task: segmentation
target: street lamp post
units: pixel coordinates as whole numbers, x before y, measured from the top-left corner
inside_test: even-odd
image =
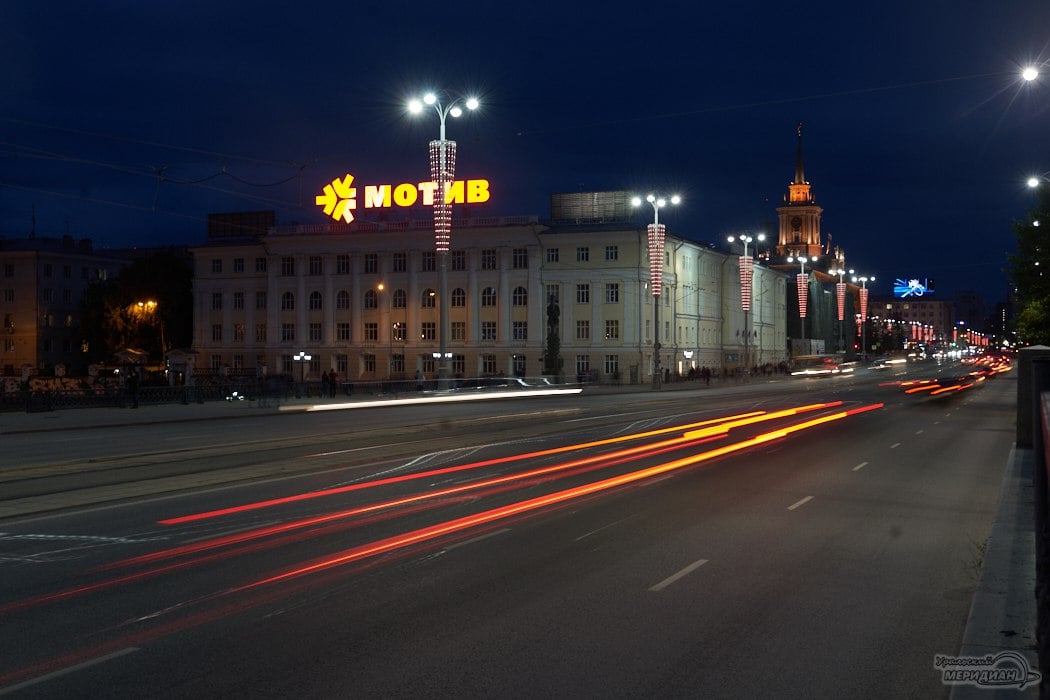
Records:
[[[848,271],[851,275],[854,270],[847,270],[843,268],[835,268],[828,271],[830,275],[837,275],[840,281],[836,283],[837,305],[837,310],[839,330],[839,343],[838,347],[839,351],[845,352],[844,331],[844,322],[845,302],[847,287],[844,281],[844,276]]]
[[[653,319],[654,331],[652,388],[658,391],[661,387],[660,348],[659,315],[660,297],[662,289],[664,254],[665,226],[659,223],[659,210],[669,203],[676,205],[680,203],[681,199],[677,194],[668,198],[650,193],[646,197],[645,201],[649,202],[653,209],[654,215],[653,223],[647,227],[650,268],[650,284],[654,300],[654,312]],[[632,199],[632,206],[641,206],[643,200],[635,195]]]
[[[865,284],[869,281],[875,281],[875,276],[862,276],[858,277],[853,277],[852,282],[861,282],[860,297],[860,313],[862,341],[861,346],[861,358],[866,361],[866,328],[868,297],[868,291]]]
[[[799,305],[800,323],[801,334],[800,339],[805,340],[805,319],[807,310],[808,296],[808,275],[805,271],[805,265],[808,259],[803,253],[796,256],[787,256],[787,262],[792,263],[796,261],[800,262],[800,273],[796,275],[796,281]],[[818,260],[817,256],[812,256],[812,263]]]
[[[305,364],[312,360],[312,355],[311,355],[303,351],[301,351],[293,356],[293,361],[298,362],[300,366],[300,378],[299,389],[297,392],[297,398],[299,398],[305,393]]]
[[[421,99],[410,100],[408,107],[411,113],[420,113],[429,105],[438,114],[440,127],[439,140],[431,141],[429,146],[431,178],[435,185],[433,205],[435,240],[439,271],[439,347],[440,351],[438,372],[439,388],[446,388],[449,375],[448,360],[451,354],[446,351],[448,333],[448,294],[447,259],[450,243],[452,208],[447,195],[448,188],[454,180],[456,149],[456,141],[446,140],[446,119],[449,115],[456,119],[464,113],[459,99],[450,99],[444,105],[435,93],[428,93]],[[475,97],[463,99],[463,105],[469,110],[476,110],[480,104]]]
[[[755,236],[745,234],[735,237],[730,235],[727,240],[731,243],[738,239],[743,245],[745,251],[739,259],[739,273],[741,288],[741,303],[744,321],[743,327],[744,335],[744,349],[743,358],[745,375],[750,375],[751,364],[749,347],[750,335],[748,324],[748,314],[751,304],[753,272],[753,259],[748,253],[748,245],[755,241],[765,241],[765,233],[760,233]]]

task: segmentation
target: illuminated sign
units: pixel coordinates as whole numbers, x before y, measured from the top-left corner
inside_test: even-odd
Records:
[[[907,278],[909,279],[897,278],[894,283],[894,296],[900,298],[921,297],[927,294],[932,294],[934,291],[933,279],[929,279]]]
[[[354,212],[361,201],[364,209],[400,207],[410,207],[420,203],[427,206],[433,206],[437,187],[437,182],[366,185],[361,188],[354,185],[354,175],[348,174],[341,178],[335,178],[323,188],[323,192],[315,197],[315,203],[322,208],[325,214],[335,220],[342,220],[348,223],[354,222]],[[452,181],[446,187],[446,202],[450,204],[483,203],[490,200],[489,181],[482,179]]]

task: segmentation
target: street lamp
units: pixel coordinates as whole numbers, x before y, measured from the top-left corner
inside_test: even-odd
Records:
[[[293,356],[293,361],[298,362],[300,366],[300,378],[299,389],[297,392],[297,398],[301,397],[305,389],[305,381],[304,377],[305,371],[305,364],[312,360],[312,356],[304,351],[301,351]]]
[[[446,347],[448,332],[448,298],[447,259],[450,243],[452,208],[447,195],[448,188],[454,180],[456,149],[456,141],[446,140],[446,119],[449,115],[456,119],[464,113],[459,99],[450,99],[444,105],[436,93],[428,93],[421,99],[412,99],[407,106],[412,114],[422,113],[428,105],[432,107],[439,117],[440,129],[439,139],[429,143],[429,153],[431,178],[435,185],[433,205],[435,244],[439,267],[439,345],[441,357],[438,370],[440,388],[447,388],[447,380],[449,376]],[[479,108],[479,101],[472,97],[461,100],[468,111]]]
[[[796,261],[800,262],[800,273],[796,275],[796,281],[798,296],[801,334],[800,339],[805,340],[805,319],[807,310],[808,296],[808,275],[805,271],[805,265],[807,261],[817,262],[818,258],[817,256],[808,257],[802,254],[792,254],[787,257],[787,262],[792,263]]]
[[[1022,70],[1021,77],[1027,82],[1032,82],[1036,80],[1039,75],[1039,69],[1035,66],[1027,66]]]
[[[668,198],[650,193],[644,199],[652,206],[654,214],[653,223],[647,226],[650,267],[650,284],[654,300],[654,350],[652,388],[658,391],[661,387],[660,351],[659,334],[659,308],[663,277],[665,226],[659,223],[659,210],[669,203],[675,205],[681,202],[680,196],[674,195]],[[634,207],[642,206],[642,199],[636,195],[631,202]]]
[[[847,287],[844,281],[844,275],[848,272],[843,268],[829,269],[828,274],[839,276],[839,281],[836,285],[837,303],[837,310],[839,325],[839,350],[845,352],[844,333],[844,320],[845,302]],[[851,270],[847,271],[851,274],[855,271]]]
[[[875,282],[875,276],[863,276],[851,278],[853,282],[860,282],[862,288],[859,290],[860,300],[860,315],[862,340],[861,347],[861,357],[866,360],[866,328],[868,297],[868,291],[865,284],[869,281]]]
[[[748,245],[755,241],[765,241],[765,233],[760,233],[755,236],[745,234],[735,237],[730,235],[727,239],[729,243],[739,240],[743,245],[745,251],[739,259],[739,275],[741,287],[741,302],[744,319],[744,369],[745,375],[749,375],[751,366],[749,348],[750,332],[748,326],[748,311],[750,310],[752,293],[753,259],[748,253]]]

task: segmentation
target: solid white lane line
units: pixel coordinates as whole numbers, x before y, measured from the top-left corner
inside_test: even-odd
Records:
[[[510,531],[510,527],[493,531],[465,541],[454,543],[444,547],[444,551],[450,551],[460,547],[476,543],[495,536],[503,534]]]
[[[890,449],[894,449],[900,446],[902,444],[899,442],[897,443],[895,443],[890,446]]]
[[[658,592],[700,567],[709,561],[705,559],[699,559],[671,576],[649,588],[649,591]]]
[[[788,510],[794,510],[798,508],[814,498],[813,496],[808,496],[801,499],[788,507]]]
[[[918,429],[915,434],[918,435],[923,433],[924,431],[922,429]]]
[[[88,668],[95,665],[139,651],[138,647],[130,647],[119,651],[93,659],[28,680],[18,684],[0,689],[0,695],[10,694],[37,684],[45,682],[64,675]]]
[[[867,462],[862,462],[856,466],[851,470],[856,471],[858,471],[864,467],[869,463]]]

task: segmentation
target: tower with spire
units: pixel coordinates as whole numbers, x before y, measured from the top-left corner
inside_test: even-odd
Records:
[[[811,191],[811,187],[805,176],[803,163],[802,122],[797,125],[797,149],[795,175],[793,180],[789,185],[784,204],[777,208],[779,223],[779,237],[776,249],[778,256],[782,259],[789,256],[823,257],[826,253],[822,245],[821,238],[820,223],[822,208],[816,204]]]

